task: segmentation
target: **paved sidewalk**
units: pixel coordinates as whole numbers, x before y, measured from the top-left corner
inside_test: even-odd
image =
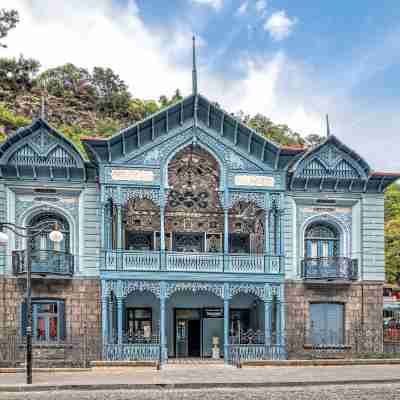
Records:
[[[135,385],[144,388],[159,385],[163,387],[189,387],[193,388],[208,386],[212,387],[225,386],[237,387],[246,384],[253,386],[274,385],[289,385],[349,383],[388,382],[400,382],[400,367],[396,365],[342,366],[308,367],[251,367],[239,369],[221,366],[195,366],[165,366],[160,372],[150,368],[110,368],[84,372],[72,372],[34,373],[33,378],[34,386],[43,389],[47,387],[70,389],[77,387],[88,389],[111,387],[116,388],[125,388]],[[0,391],[4,391],[13,387],[23,389],[25,385],[25,375],[21,373],[5,373],[0,375]]]

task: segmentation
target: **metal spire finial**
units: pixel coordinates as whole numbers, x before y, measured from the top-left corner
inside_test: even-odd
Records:
[[[329,137],[331,133],[330,131],[329,118],[328,114],[326,114],[326,131],[327,137]]]
[[[41,119],[45,120],[46,116],[45,103],[45,97],[43,93],[41,95],[41,111],[40,115]]]
[[[197,76],[196,57],[196,45],[195,38],[194,34],[192,38],[193,42],[193,57],[192,64],[193,62],[192,79],[192,89],[193,95],[197,95]]]

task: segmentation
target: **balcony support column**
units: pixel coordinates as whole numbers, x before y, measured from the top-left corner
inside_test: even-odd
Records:
[[[166,324],[166,308],[165,281],[160,284],[160,321],[160,360],[161,364],[165,363],[168,357],[167,347]]]
[[[229,351],[229,323],[230,319],[229,312],[229,307],[230,303],[229,298],[224,298],[224,363],[228,365]]]
[[[122,250],[123,249],[123,245],[122,230],[123,229],[122,224],[122,206],[123,205],[119,204],[117,206],[117,248],[118,250]]]
[[[102,329],[103,345],[109,343],[109,297],[104,296],[103,298],[102,296]]]
[[[117,320],[118,344],[122,344],[123,342],[123,321],[124,305],[124,301],[123,297],[119,296],[117,298]]]
[[[264,328],[265,332],[265,345],[271,345],[272,343],[272,302],[268,299],[269,300],[264,300],[264,324],[265,324]]]

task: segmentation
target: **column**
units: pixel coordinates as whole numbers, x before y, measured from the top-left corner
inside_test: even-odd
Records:
[[[279,304],[280,324],[280,340],[279,344],[283,346],[285,346],[285,333],[286,335],[285,328],[285,311],[284,290],[284,284],[281,284],[280,289],[280,300]]]
[[[265,332],[265,345],[271,345],[272,343],[272,304],[271,300],[264,300],[264,322],[265,328],[264,326]]]
[[[108,334],[109,342],[115,344],[115,336],[114,317],[114,312],[115,314],[114,306],[113,297],[110,295],[108,299]]]
[[[120,251],[123,247],[122,238],[122,209],[123,209],[122,205],[118,204],[117,207],[117,247]]]
[[[161,269],[165,268],[165,264],[166,260],[165,255],[165,251],[166,247],[165,242],[165,209],[164,204],[161,204],[160,207],[160,265],[160,269]]]
[[[118,296],[117,299],[117,330],[118,344],[122,344],[123,342],[123,323],[124,301],[123,297]]]
[[[165,313],[166,305],[166,300],[165,296],[161,293],[160,302],[160,353],[161,363],[164,363],[167,359],[168,355],[167,351],[166,324],[166,311]]]
[[[228,270],[229,266],[229,210],[228,208],[224,208],[224,259],[224,270]]]
[[[103,345],[107,344],[109,342],[108,337],[109,337],[109,333],[108,329],[109,329],[108,306],[109,298],[107,297],[102,297],[102,329]]]
[[[224,361],[226,365],[228,363],[229,351],[229,324],[230,320],[229,311],[229,299],[225,297],[224,302]]]

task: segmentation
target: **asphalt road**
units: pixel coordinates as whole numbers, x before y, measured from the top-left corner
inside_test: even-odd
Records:
[[[238,399],[243,400],[257,400],[259,399],[278,400],[395,400],[400,399],[400,384],[363,384],[359,385],[344,385],[274,388],[228,389],[186,390],[126,390],[104,391],[67,391],[28,393],[0,393],[0,400],[76,400],[153,400],[157,399],[166,400],[230,400]]]

